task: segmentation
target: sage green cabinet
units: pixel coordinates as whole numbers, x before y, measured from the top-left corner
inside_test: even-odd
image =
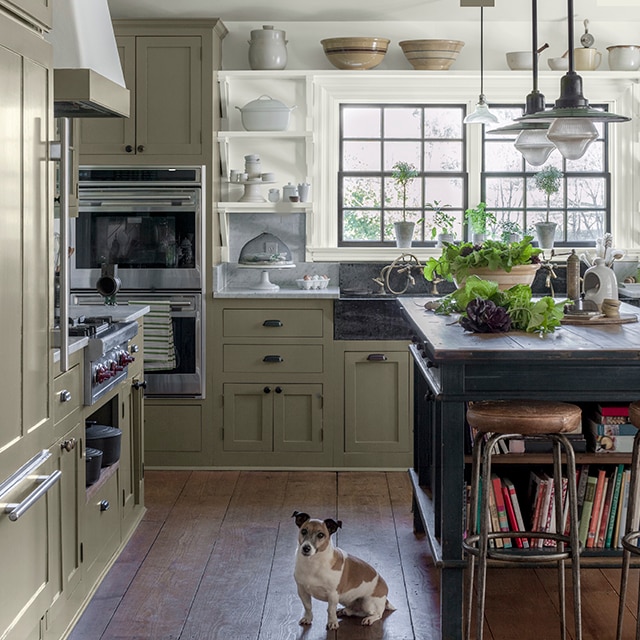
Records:
[[[224,451],[279,452],[321,452],[323,447],[322,435],[323,389],[321,384],[274,383],[276,384],[224,384]]]
[[[406,344],[401,342],[348,341],[336,343],[342,354],[343,371],[342,375],[344,440],[342,450],[338,454],[345,466],[361,466],[394,467],[410,465],[412,460],[412,405],[411,360]]]
[[[51,27],[53,22],[52,15],[52,4],[53,0],[0,0],[0,6],[6,7],[9,11],[14,12],[26,18],[28,22],[32,22],[40,26]]]
[[[219,42],[226,32],[216,20],[179,21],[114,21],[114,27],[125,83],[130,92],[130,118],[84,118],[80,124],[80,151],[83,163],[128,162],[144,164],[165,162],[169,164],[205,163],[205,156],[210,155],[210,141],[212,134],[212,83]]]

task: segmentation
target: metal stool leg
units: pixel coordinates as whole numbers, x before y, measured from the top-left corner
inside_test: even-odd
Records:
[[[563,534],[563,521],[562,514],[563,508],[562,497],[563,491],[562,482],[561,453],[562,443],[557,439],[553,437],[553,476],[554,490],[555,512],[555,527],[556,533]],[[566,626],[565,561],[563,558],[558,560],[557,566],[558,570],[558,582],[561,634],[562,640],[566,640]],[[562,553],[564,550],[564,543],[558,539],[555,545],[558,552]]]
[[[635,436],[633,446],[631,468],[631,474],[626,525],[623,540],[623,554],[618,616],[616,636],[617,640],[622,640],[622,634],[624,614],[626,607],[626,594],[628,582],[631,555],[632,551],[625,545],[625,540],[629,535],[638,530],[639,525],[638,520],[638,498],[637,494],[638,486],[638,475],[640,471],[640,432]],[[636,638],[640,638],[640,624],[637,624],[636,631]],[[640,598],[638,604],[640,610]]]

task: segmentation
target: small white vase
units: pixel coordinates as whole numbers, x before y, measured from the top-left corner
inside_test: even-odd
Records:
[[[394,222],[394,226],[396,241],[396,246],[399,248],[411,248],[415,226],[415,222],[407,221],[400,221],[398,222]]]
[[[450,233],[438,233],[437,236],[436,248],[441,248],[447,243],[453,243],[455,239],[454,234]]]
[[[554,245],[555,233],[556,233],[557,223],[553,222],[539,222],[535,224],[539,247],[543,249],[552,249]]]

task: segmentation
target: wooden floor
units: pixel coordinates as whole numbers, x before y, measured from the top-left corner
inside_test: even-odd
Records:
[[[438,571],[432,565],[426,540],[413,534],[410,486],[406,472],[316,472],[150,471],[145,476],[147,513],[132,539],[107,576],[72,633],[69,640],[428,640],[439,637]],[[344,527],[335,535],[338,546],[375,564],[390,586],[390,600],[398,609],[371,627],[362,627],[357,620],[342,619],[339,631],[325,631],[326,604],[314,601],[315,620],[311,628],[297,625],[302,612],[292,575],[297,529],[291,515],[297,509],[318,517],[341,518]],[[556,597],[556,575],[553,570],[493,569],[489,573],[485,639],[490,640],[542,640],[559,637]],[[590,569],[582,571],[584,640],[606,640],[615,637],[619,575],[617,570]],[[635,620],[629,611],[624,638],[634,638]],[[629,608],[634,612],[637,601],[636,575],[629,596]]]

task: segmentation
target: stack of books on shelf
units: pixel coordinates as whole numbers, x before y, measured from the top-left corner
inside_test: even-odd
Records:
[[[595,468],[585,463],[577,469],[579,536],[583,549],[622,549],[621,540],[625,528],[630,478],[630,471],[622,464]],[[507,477],[492,473],[489,512],[492,532],[534,531],[556,533],[556,523],[554,485],[551,477],[544,470],[531,470],[529,474],[528,489],[525,481],[520,487],[520,496],[514,483]],[[492,547],[521,549],[550,547],[556,545],[552,539],[520,537],[513,538],[495,537],[489,542]],[[569,535],[570,527],[566,478],[563,478],[562,512],[563,534]]]
[[[584,428],[590,450],[599,453],[628,453],[632,451],[633,443],[637,428],[629,422],[629,413],[628,404],[598,404],[593,411],[587,414],[584,419]]]

